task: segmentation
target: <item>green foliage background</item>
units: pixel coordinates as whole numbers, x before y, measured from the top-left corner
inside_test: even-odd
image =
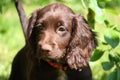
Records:
[[[40,8],[50,3],[57,2],[61,2],[65,4],[71,8],[77,13],[79,14],[80,13],[86,18],[91,26],[92,30],[96,32],[99,45],[95,51],[94,51],[92,56],[91,58],[90,65],[92,69],[93,75],[93,80],[120,80],[120,35],[120,0],[22,0],[22,3],[26,12],[26,13],[28,16],[29,17],[34,10],[38,8]],[[7,80],[9,76],[11,68],[12,61],[17,52],[24,46],[24,37],[22,31],[22,30],[16,10],[12,0],[1,0],[0,3],[0,80]]]

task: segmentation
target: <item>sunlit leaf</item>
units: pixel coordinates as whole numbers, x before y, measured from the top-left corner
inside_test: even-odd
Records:
[[[106,12],[116,15],[116,16],[119,15],[115,10],[111,9],[104,9]]]
[[[101,58],[104,52],[104,51],[96,49],[95,50],[90,60],[91,61],[95,61]]]
[[[102,66],[104,70],[110,70],[114,65],[114,63],[112,62],[102,62]]]
[[[119,36],[116,32],[116,31],[108,28],[105,32],[104,34],[104,38],[109,45],[113,48],[115,48],[119,43]]]
[[[90,1],[89,4],[89,8],[91,8],[95,13],[96,14],[98,15],[95,15],[95,20],[100,23],[104,23],[105,18],[103,12],[103,10],[98,6],[97,1],[98,0],[88,0]]]
[[[97,0],[99,7],[104,8],[106,7],[106,3],[112,0]]]

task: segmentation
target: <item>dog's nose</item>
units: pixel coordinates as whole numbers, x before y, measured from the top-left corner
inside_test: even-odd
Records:
[[[50,52],[52,51],[52,46],[48,44],[45,44],[41,46],[41,49],[45,51]]]

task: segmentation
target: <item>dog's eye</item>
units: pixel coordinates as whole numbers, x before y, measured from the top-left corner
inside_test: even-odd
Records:
[[[60,26],[58,29],[58,31],[64,32],[65,30],[66,32],[66,28],[64,26]]]
[[[35,26],[36,27],[40,30],[44,30],[44,28],[43,24],[40,23]]]
[[[68,31],[66,27],[64,26],[59,26],[57,29],[57,33],[62,37],[64,37],[67,33]]]

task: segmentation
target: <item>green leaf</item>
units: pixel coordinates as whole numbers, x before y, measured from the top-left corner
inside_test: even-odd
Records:
[[[120,54],[118,53],[116,53],[117,61],[120,62]]]
[[[104,52],[104,51],[97,49],[96,48],[90,60],[91,61],[95,61],[99,59],[100,59]]]
[[[89,8],[91,8],[95,13],[96,14],[98,15],[95,15],[95,20],[100,23],[104,23],[105,18],[104,15],[103,10],[98,6],[97,1],[98,0],[89,0]]]
[[[119,43],[119,36],[116,31],[109,28],[105,31],[104,36],[104,38],[107,43],[113,48],[115,48]]]
[[[115,62],[115,64],[120,65],[120,54],[118,53],[114,53],[110,52],[109,55],[109,59],[111,62]]]
[[[120,68],[120,55],[119,53],[116,53],[115,56],[116,63],[118,63]]]
[[[117,76],[117,71],[116,70],[114,71],[108,76],[107,80],[118,80],[116,74]]]
[[[90,8],[88,8],[88,12],[87,17],[89,25],[93,28],[91,29],[94,29],[95,21],[95,12]]]
[[[114,63],[112,62],[102,62],[102,66],[105,71],[106,69],[106,71],[111,69],[114,65]]]
[[[105,8],[106,7],[106,3],[110,1],[111,0],[97,0],[98,4],[101,8]]]
[[[109,22],[108,20],[104,20],[104,22],[106,25],[108,27],[110,23]]]
[[[120,68],[117,68],[117,80],[120,80]]]
[[[112,62],[116,61],[114,53],[110,52],[109,55],[109,60]]]
[[[0,13],[2,13],[2,4],[0,4]]]
[[[120,68],[115,69],[110,75],[109,75],[107,80],[120,80]]]

